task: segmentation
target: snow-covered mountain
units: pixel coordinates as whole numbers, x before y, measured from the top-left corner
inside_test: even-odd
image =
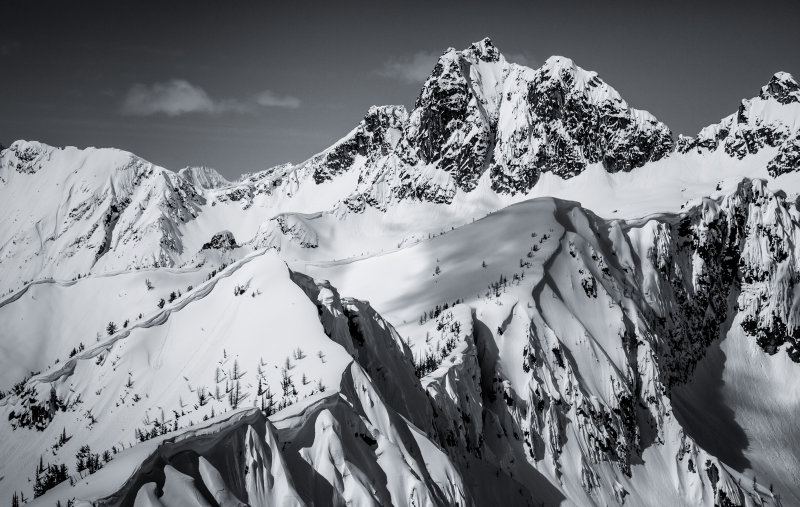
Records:
[[[187,167],[178,171],[178,175],[189,181],[192,185],[206,190],[228,186],[231,183],[228,181],[214,169],[208,167],[201,166],[197,167]]]
[[[627,171],[668,154],[674,146],[669,129],[647,112],[630,108],[615,90],[600,80],[596,73],[585,71],[566,58],[551,57],[541,68],[534,70],[507,62],[488,38],[463,51],[450,48],[441,56],[422,89],[411,113],[401,106],[372,107],[358,127],[327,151],[311,159],[308,164],[316,182],[330,180],[355,168],[359,170],[359,187],[344,203],[351,211],[363,211],[366,206],[384,210],[395,201],[409,198],[450,204],[459,191],[469,193],[477,188],[483,174],[487,173],[491,188],[502,194],[528,193],[542,173],[549,172],[567,178],[582,172],[589,164],[600,163],[610,172]]]
[[[750,154],[756,154],[765,147],[778,148],[778,153],[767,165],[770,175],[775,176],[796,170],[797,166],[797,155],[800,101],[800,88],[792,76],[784,72],[777,72],[761,90],[759,96],[742,101],[737,112],[723,119],[719,123],[706,127],[694,138],[681,137],[678,142],[678,150],[683,153],[694,149],[699,152],[712,151],[722,148],[729,156],[741,159]]]
[[[508,62],[487,38],[462,51],[449,49],[440,57],[411,111],[401,106],[372,106],[358,125],[332,147],[298,164],[286,164],[228,181],[210,167],[189,167],[174,173],[121,150],[56,148],[32,141],[16,141],[0,155],[0,346],[3,362],[0,371],[0,497],[41,504],[140,505],[800,505],[800,435],[794,422],[800,403],[800,304],[796,288],[800,258],[800,88],[789,74],[777,73],[733,114],[692,137],[678,136],[647,112],[633,108],[596,75],[561,57],[552,57],[536,70]]]

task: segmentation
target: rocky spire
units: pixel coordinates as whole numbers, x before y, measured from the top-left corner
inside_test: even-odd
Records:
[[[761,88],[760,95],[761,99],[773,98],[782,104],[796,103],[800,102],[800,86],[790,73],[780,71],[774,74],[768,83]]]

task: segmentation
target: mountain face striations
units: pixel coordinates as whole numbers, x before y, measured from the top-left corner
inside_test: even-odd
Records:
[[[777,72],[752,99],[731,106],[734,113],[691,137],[674,134],[650,113],[630,107],[601,77],[562,57],[551,57],[537,70],[508,62],[488,38],[460,51],[450,48],[438,59],[410,111],[403,106],[373,106],[350,132],[329,148],[297,164],[284,164],[229,181],[209,167],[188,167],[174,173],[121,150],[53,146],[20,140],[0,152],[0,450],[0,499],[34,505],[234,506],[389,505],[407,506],[562,505],[688,505],[721,506],[800,505],[800,443],[795,422],[800,405],[800,86],[787,72]]]

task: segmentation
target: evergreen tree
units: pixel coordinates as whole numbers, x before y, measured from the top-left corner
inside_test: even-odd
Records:
[[[236,380],[231,384],[231,388],[229,394],[229,403],[232,409],[237,409],[241,403],[246,397],[246,395],[242,393],[241,388],[240,381]]]
[[[86,445],[81,446],[81,447],[76,455],[76,467],[79,473],[86,471],[90,474],[94,473],[102,467],[99,454],[92,453],[90,447]]]
[[[291,378],[288,374],[288,371],[285,367],[282,371],[281,385],[283,392],[283,396],[285,397],[289,396],[291,392],[292,384]]]
[[[57,465],[50,465],[44,466],[40,457],[40,464],[37,470],[36,477],[33,489],[34,493],[34,498],[40,497],[55,486],[68,479],[68,470],[65,464]]]

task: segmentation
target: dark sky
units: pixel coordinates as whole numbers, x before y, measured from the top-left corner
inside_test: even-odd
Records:
[[[447,47],[463,48],[488,35],[509,60],[536,66],[555,53],[573,58],[579,66],[596,71],[635,107],[649,110],[678,133],[691,133],[735,111],[741,98],[754,96],[774,72],[782,69],[800,77],[800,2],[633,2],[559,1],[506,3],[501,1],[305,2],[53,2],[5,0],[0,8],[0,143],[7,145],[15,139],[37,139],[54,145],[111,146],[129,150],[171,170],[192,164],[213,166],[229,177],[288,161],[301,161],[348,133],[371,104],[413,103],[423,77]]]

